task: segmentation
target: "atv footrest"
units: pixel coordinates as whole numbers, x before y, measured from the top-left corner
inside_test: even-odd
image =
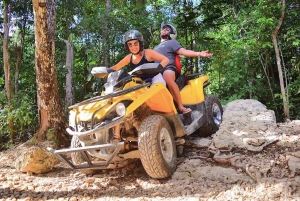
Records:
[[[97,168],[101,169],[105,169],[110,163],[120,150],[124,144],[124,142],[117,142],[119,143],[107,144],[98,145],[83,147],[66,149],[58,150],[48,147],[47,150],[54,154],[63,162],[67,163],[71,168],[76,169]],[[113,153],[112,153],[106,161],[102,161],[92,162],[88,156],[86,152],[87,151],[96,150],[100,150],[102,149],[114,149]],[[86,163],[79,164],[75,164],[70,160],[65,157],[64,154],[68,153],[72,153],[73,152],[81,152],[83,156],[86,161]]]

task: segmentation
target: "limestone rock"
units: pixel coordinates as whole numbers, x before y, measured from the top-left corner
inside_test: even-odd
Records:
[[[266,146],[278,140],[279,136],[276,130],[276,119],[274,111],[267,109],[265,105],[256,100],[248,99],[240,100],[232,101],[223,108],[226,108],[223,115],[223,122],[221,125],[219,130],[213,136],[213,145],[218,149],[227,149],[229,150],[235,147],[251,150],[249,151],[260,151]]]
[[[30,148],[19,157],[17,158],[15,163],[15,167],[18,171],[25,172],[32,172],[38,174],[49,172],[55,165],[60,163],[60,160],[55,157],[52,153],[44,151],[42,148],[35,146]]]
[[[291,170],[290,176],[293,177],[295,177],[295,173],[299,171],[300,171],[300,152],[295,152],[297,153],[292,153],[291,155],[287,155],[286,157],[288,162],[289,169]]]

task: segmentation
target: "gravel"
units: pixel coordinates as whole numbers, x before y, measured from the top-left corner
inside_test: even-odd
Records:
[[[268,121],[264,124],[252,125],[253,114],[265,107],[254,100],[241,100],[230,105],[241,106],[231,110],[229,105],[225,106],[224,120],[219,131],[211,137],[203,138],[192,135],[186,138],[186,143],[183,148],[183,152],[178,158],[178,166],[172,177],[161,180],[153,179],[146,174],[139,160],[123,168],[114,170],[103,170],[94,175],[86,175],[71,169],[67,165],[60,163],[50,172],[42,174],[36,174],[22,173],[16,170],[14,164],[17,157],[27,149],[25,146],[17,146],[8,150],[0,152],[0,200],[67,200],[72,201],[81,200],[109,200],[115,201],[119,200],[126,201],[136,200],[140,201],[155,200],[171,201],[187,200],[191,201],[232,200],[253,200],[260,201],[271,200],[275,201],[279,200],[300,201],[300,120],[283,123],[276,123]],[[275,134],[277,140],[269,141],[260,149],[251,150],[253,146],[249,148],[234,144],[236,135],[232,135],[233,131],[225,128],[232,124],[233,118],[237,115],[241,115],[241,111],[245,121],[243,128],[236,118],[236,126],[245,133],[249,129],[252,136],[254,126],[267,132],[268,128]],[[233,137],[225,143],[230,144],[229,149],[222,149],[213,145],[216,140],[225,130]],[[273,113],[265,110],[269,117]],[[253,106],[249,109],[249,103]],[[257,146],[264,144],[259,142]]]

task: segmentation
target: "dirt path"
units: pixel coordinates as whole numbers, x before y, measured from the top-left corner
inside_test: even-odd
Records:
[[[171,178],[162,180],[152,179],[147,175],[139,160],[119,170],[103,170],[92,176],[88,176],[76,171],[61,163],[50,172],[45,174],[33,175],[18,172],[15,168],[14,162],[18,156],[24,152],[20,147],[13,148],[0,153],[0,200],[118,200],[127,201],[132,200],[162,200],[166,201],[187,200],[206,200],[244,200],[271,200],[275,201],[288,200],[300,201],[300,121],[295,121],[288,123],[274,125],[276,140],[265,144],[261,151],[254,151],[229,144],[233,142],[238,144],[239,140],[231,139],[230,143],[226,142],[232,149],[212,149],[222,142],[216,140],[218,135],[225,132],[235,133],[228,128],[222,129],[210,138],[201,138],[194,136],[189,136],[186,140],[182,155],[178,156],[178,165],[177,169]],[[224,120],[221,127],[231,125],[232,118]],[[244,111],[243,115],[254,114],[256,106],[250,111]],[[267,132],[271,127],[265,128],[266,124],[271,124],[268,122],[260,127]],[[226,108],[225,112],[233,114],[233,110]],[[265,136],[264,140],[269,138],[264,134],[260,134]],[[242,123],[238,124],[240,131]],[[260,139],[257,141],[261,145]]]

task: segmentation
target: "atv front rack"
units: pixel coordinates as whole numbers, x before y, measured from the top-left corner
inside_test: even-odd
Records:
[[[102,96],[97,96],[86,100],[76,104],[68,107],[68,109],[72,109],[76,107],[90,103],[115,97],[123,95],[133,91],[137,90],[141,88],[148,87],[152,84],[148,82],[148,83],[141,84],[124,90],[118,91],[116,91],[110,94]]]
[[[113,121],[103,125],[100,125],[90,130],[81,132],[75,131],[73,131],[69,128],[66,129],[67,133],[73,136],[81,136],[90,134],[95,133],[101,130],[105,130],[119,124],[123,121],[124,117],[123,115],[122,117],[118,117],[113,120]]]
[[[56,155],[61,161],[66,163],[73,169],[89,169],[93,168],[102,169],[106,169],[113,159],[124,145],[124,142],[117,142],[119,143],[106,144],[98,145],[83,147],[66,149],[58,150],[48,147],[47,150]],[[102,149],[114,149],[113,153],[109,155],[109,156],[108,160],[104,161],[102,161],[92,162],[88,156],[86,152],[86,151],[95,150],[100,150]],[[74,164],[71,160],[67,159],[64,155],[68,153],[72,153],[73,152],[81,152],[86,162],[87,163],[78,164]]]

